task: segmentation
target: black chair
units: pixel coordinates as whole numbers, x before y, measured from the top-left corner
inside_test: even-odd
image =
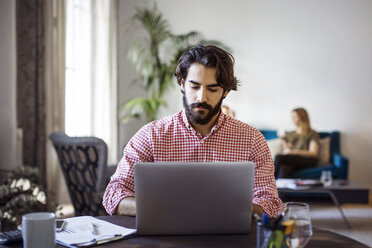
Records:
[[[117,164],[108,166],[107,163],[107,145],[103,140],[95,137],[70,137],[62,132],[54,132],[49,137],[53,144],[58,156],[70,197],[74,207],[76,216],[87,215],[95,216],[106,215],[106,212],[102,205],[102,197],[106,186],[110,177],[114,172]]]

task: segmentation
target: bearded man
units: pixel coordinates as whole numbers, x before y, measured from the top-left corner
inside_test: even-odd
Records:
[[[261,214],[266,211],[272,217],[277,215],[282,204],[279,198],[275,182],[273,161],[265,139],[259,131],[247,124],[222,113],[221,106],[224,99],[231,90],[237,90],[238,81],[234,74],[234,59],[231,54],[218,47],[212,45],[206,46],[198,45],[185,52],[179,59],[175,74],[182,93],[184,109],[172,115],[150,123],[141,128],[131,139],[124,150],[122,158],[106,189],[102,203],[109,214],[136,215],[134,184],[134,164],[141,162],[176,162],[251,161],[255,163],[255,176],[253,198],[253,213]]]

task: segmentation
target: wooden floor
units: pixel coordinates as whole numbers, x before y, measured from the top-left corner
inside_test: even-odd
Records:
[[[342,208],[346,217],[351,225],[351,229],[347,228],[342,218],[340,213],[335,205],[331,201],[327,202],[309,202],[312,222],[313,226],[317,226],[317,227],[332,231],[356,240],[372,248],[372,192],[369,196],[369,204],[342,204]]]

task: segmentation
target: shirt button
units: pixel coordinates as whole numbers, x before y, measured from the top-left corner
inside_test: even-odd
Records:
[[[204,140],[200,140],[202,141],[199,143],[203,144],[204,142]]]

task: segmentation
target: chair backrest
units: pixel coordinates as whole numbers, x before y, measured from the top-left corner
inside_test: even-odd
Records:
[[[76,216],[85,215],[90,215],[94,216],[105,215],[106,213],[102,205],[102,195],[105,185],[105,178],[107,163],[107,144],[102,140],[95,137],[70,137],[62,132],[51,133],[50,137],[58,156],[70,197],[74,207]]]

